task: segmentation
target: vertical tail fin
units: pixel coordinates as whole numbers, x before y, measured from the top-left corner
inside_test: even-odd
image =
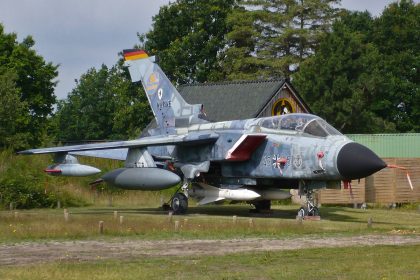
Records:
[[[185,126],[191,123],[192,119],[198,119],[202,111],[202,104],[191,105],[186,102],[175,88],[159,66],[155,62],[155,57],[149,57],[145,51],[133,50],[124,50],[123,53],[125,60],[125,66],[128,66],[132,82],[141,81],[159,128],[165,133],[172,133],[174,126]]]

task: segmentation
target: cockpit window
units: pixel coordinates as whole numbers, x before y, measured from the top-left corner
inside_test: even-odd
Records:
[[[315,120],[308,123],[308,124],[305,128],[304,132],[311,135],[320,137],[324,137],[328,136],[328,133],[322,127],[317,120]]]
[[[289,115],[284,115],[267,118],[264,118],[260,124],[261,127],[272,129],[281,130],[289,130],[302,131],[307,123],[312,120],[316,118],[315,116],[302,114],[287,114]]]
[[[315,119],[309,122],[305,127],[303,132],[311,135],[321,137],[325,137],[329,135],[342,135],[339,131],[334,128],[322,119],[318,118],[320,119]]]
[[[316,116],[308,114],[285,114],[287,115],[276,116],[262,119],[258,122],[260,127],[276,130],[289,130],[293,131],[306,133],[318,137],[326,137],[329,135],[340,135],[342,134],[326,122],[320,118]]]
[[[342,133],[340,132],[332,126],[325,121],[321,119],[319,120],[321,121],[325,124],[324,128],[326,129],[330,136],[331,135],[342,135]]]

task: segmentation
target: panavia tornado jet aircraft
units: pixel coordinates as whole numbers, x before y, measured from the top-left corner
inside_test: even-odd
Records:
[[[307,196],[307,205],[299,210],[298,215],[318,215],[318,211],[313,202],[313,191],[322,188],[338,188],[343,180],[346,187],[350,181],[371,175],[387,166],[376,154],[364,146],[352,141],[319,117],[311,114],[290,114],[263,118],[217,122],[210,122],[206,120],[202,104],[187,104],[151,56],[140,50],[125,50],[123,54],[133,82],[141,81],[157,123],[157,128],[150,129],[147,136],[134,140],[26,150],[19,153],[27,155],[51,153],[55,155],[55,163],[46,169],[47,173],[66,176],[85,176],[101,172],[97,168],[79,164],[75,156],[79,155],[124,160],[126,165],[103,175],[99,180],[123,189],[138,190],[162,190],[179,184],[180,187],[168,204],[177,215],[187,212],[189,197],[197,199],[199,205],[223,200],[246,201],[255,206],[256,210],[270,210],[272,200],[286,199],[290,197],[289,189],[299,189],[300,193]]]

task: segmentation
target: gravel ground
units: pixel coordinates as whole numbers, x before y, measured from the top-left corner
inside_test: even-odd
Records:
[[[324,237],[320,238],[308,237],[281,239],[267,239],[263,238],[241,239],[211,240],[173,240],[155,241],[133,240],[116,239],[104,241],[89,240],[85,241],[56,241],[34,242],[0,245],[0,265],[22,265],[63,261],[91,261],[109,259],[127,259],[135,257],[189,256],[206,255],[222,255],[230,253],[248,252],[293,250],[311,248],[318,248],[341,247],[387,245],[405,245],[420,244],[420,235],[362,235],[350,237]]]

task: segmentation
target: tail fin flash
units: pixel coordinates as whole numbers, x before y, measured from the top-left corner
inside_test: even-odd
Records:
[[[141,50],[138,50],[132,49],[130,50],[124,50],[123,52],[124,58],[126,61],[129,60],[135,60],[139,59],[148,58],[149,57],[145,51]]]
[[[124,50],[123,53],[125,60],[125,66],[128,66],[132,82],[136,82],[141,81],[159,128],[162,130],[162,133],[172,133],[174,126],[186,126],[195,122],[204,122],[199,120],[202,113],[202,104],[191,105],[186,102],[175,88],[159,66],[155,62],[155,57],[149,57],[145,51],[132,49],[130,50]]]

